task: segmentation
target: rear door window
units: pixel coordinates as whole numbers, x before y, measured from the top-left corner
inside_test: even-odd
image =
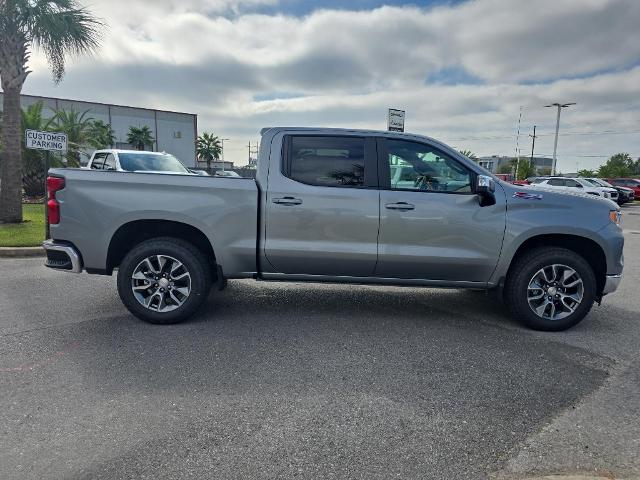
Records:
[[[286,144],[289,150],[284,168],[286,176],[298,182],[310,185],[347,188],[357,188],[365,186],[365,139],[361,137],[339,136],[291,136]]]
[[[554,186],[565,186],[565,180],[561,179],[557,179],[553,178],[555,179],[550,179],[548,182],[549,185]]]

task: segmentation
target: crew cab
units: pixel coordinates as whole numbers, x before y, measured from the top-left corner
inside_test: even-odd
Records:
[[[503,182],[447,145],[428,137],[403,133],[340,129],[279,127],[263,129],[256,179],[153,174],[113,170],[51,169],[48,178],[48,207],[52,239],[45,242],[48,267],[71,272],[110,275],[116,269],[119,296],[131,313],[148,322],[165,324],[184,321],[203,305],[213,284],[222,289],[227,280],[245,278],[268,281],[329,282],[496,290],[516,319],[537,330],[563,330],[579,322],[602,297],[614,291],[622,278],[623,242],[618,205],[601,197],[518,186]]]

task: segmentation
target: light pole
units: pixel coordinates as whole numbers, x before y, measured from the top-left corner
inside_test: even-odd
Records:
[[[221,141],[221,148],[222,166],[222,172],[226,171],[225,170],[224,150],[224,143],[225,141],[229,141],[231,139],[226,138],[222,138]]]
[[[556,159],[559,128],[560,117],[561,109],[577,104],[575,102],[565,103],[566,104],[554,103],[544,107],[557,107],[557,115],[555,137],[553,155],[552,170],[551,174],[554,175],[556,174],[556,165],[557,159]]]

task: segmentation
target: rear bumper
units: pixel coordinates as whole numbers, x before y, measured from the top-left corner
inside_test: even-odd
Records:
[[[43,244],[47,257],[45,262],[45,266],[58,270],[74,273],[81,273],[83,266],[81,255],[73,245],[66,243],[58,242],[50,240],[45,240]]]
[[[603,295],[616,291],[620,283],[622,278],[622,274],[617,274],[615,275],[606,275],[605,284],[603,290]]]

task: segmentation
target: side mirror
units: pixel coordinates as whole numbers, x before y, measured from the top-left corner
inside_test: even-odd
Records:
[[[490,176],[482,175],[478,175],[476,180],[475,191],[479,198],[481,207],[487,206],[495,204],[495,184],[494,180]]]

